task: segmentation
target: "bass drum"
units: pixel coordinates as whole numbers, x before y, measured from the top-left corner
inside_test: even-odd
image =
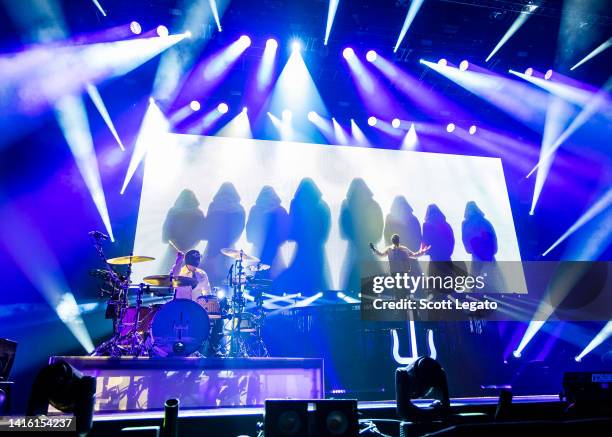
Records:
[[[207,312],[196,302],[186,299],[175,299],[163,305],[155,315],[152,326],[153,354],[163,356],[185,356],[200,350],[210,333],[210,322]]]

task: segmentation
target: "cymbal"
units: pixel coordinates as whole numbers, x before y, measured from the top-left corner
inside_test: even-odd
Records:
[[[184,286],[193,286],[197,284],[197,281],[193,278],[182,276],[160,275],[154,275],[143,278],[143,282],[151,285],[165,287],[175,287],[173,288]]]
[[[125,265],[151,261],[156,259],[154,257],[144,256],[133,255],[131,256],[123,256],[110,259],[107,260],[107,263],[113,265]]]
[[[264,271],[270,269],[271,266],[266,264],[261,263],[252,265],[246,267],[246,269],[252,272],[257,272]]]
[[[238,249],[228,248],[221,249],[221,253],[235,260],[239,260],[251,262],[261,262],[257,257],[250,255],[243,251]]]

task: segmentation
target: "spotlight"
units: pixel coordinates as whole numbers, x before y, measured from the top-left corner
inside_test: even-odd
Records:
[[[224,114],[228,112],[229,108],[227,104],[225,103],[220,103],[217,108],[218,111],[222,114]]]
[[[298,53],[299,52],[302,50],[302,46],[300,41],[298,40],[294,40],[291,45],[292,52]]]
[[[190,107],[193,111],[197,111],[200,110],[201,106],[199,102],[195,100],[194,100],[190,102]]]
[[[580,363],[581,361],[581,357],[577,356],[573,359],[575,359],[575,362]]]
[[[312,122],[314,122],[317,116],[317,113],[314,111],[309,111],[307,115],[308,120]]]
[[[286,109],[282,111],[281,115],[283,120],[287,120],[287,121],[291,120],[292,116],[292,112],[288,109]]]
[[[553,72],[552,69],[549,69],[545,74],[545,76],[544,76],[546,80],[549,80],[552,76]]]
[[[372,50],[369,50],[366,55],[366,60],[371,63],[375,62],[377,58],[377,54],[376,51]]]
[[[391,122],[393,128],[399,128],[400,126],[400,120],[397,118],[396,118],[392,120],[392,124]]]
[[[272,50],[274,50],[278,48],[278,42],[274,39],[270,38],[272,39],[268,39],[266,43],[266,48]]]
[[[218,289],[216,293],[218,299],[224,299],[225,297],[225,291],[222,289]]]
[[[448,63],[446,59],[444,58],[442,58],[436,63],[440,66],[447,66]]]
[[[515,358],[520,358],[521,356],[521,352],[518,351],[518,350],[514,350],[516,351],[512,351],[514,352],[512,353]]]
[[[343,56],[345,59],[349,59],[351,57],[355,54],[353,49],[349,47],[348,47],[343,50]]]
[[[530,67],[526,69],[524,74],[527,76],[532,76],[533,72],[533,69]]]
[[[368,118],[368,125],[371,126],[375,126],[377,122],[377,118],[373,116],[372,116]]]
[[[185,37],[187,38],[191,38],[192,36],[192,35],[191,31],[187,30],[189,31],[184,32]]]
[[[461,72],[462,71],[466,71],[467,70],[469,66],[469,62],[467,60],[463,60],[460,64],[459,68]]]
[[[248,109],[245,105],[242,109],[243,114],[244,113],[247,113],[248,111]]]
[[[157,27],[156,31],[159,37],[167,37],[169,34],[168,28],[166,26],[162,25],[161,25]]]
[[[477,127],[475,125],[471,125],[469,129],[469,133],[470,135],[474,135],[476,133],[477,129]]]
[[[142,30],[142,28],[140,24],[136,21],[132,21],[130,24],[130,29],[132,33],[137,35],[141,34]]]
[[[449,133],[455,132],[454,131],[456,127],[454,123],[449,123],[446,128],[446,131]]]
[[[251,44],[251,39],[250,37],[246,35],[242,35],[239,39],[239,40],[245,47],[249,47]]]

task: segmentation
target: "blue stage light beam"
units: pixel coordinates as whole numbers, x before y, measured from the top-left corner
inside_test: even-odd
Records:
[[[4,246],[16,264],[28,280],[44,298],[88,354],[94,350],[93,342],[81,316],[82,312],[76,302],[57,258],[37,226],[32,225],[30,217],[20,211],[9,202],[3,202],[0,211],[0,232],[3,236],[0,242],[0,246]]]
[[[269,112],[273,114],[279,114],[288,109],[292,113],[291,130],[285,129],[294,140],[312,141],[314,136],[318,136],[318,131],[314,125],[307,120],[307,113],[313,111],[324,117],[328,114],[326,107],[299,50],[292,50],[290,57],[284,66],[272,90],[270,99]]]
[[[612,47],[612,37],[611,37],[596,48],[577,63],[569,69],[572,71],[579,67],[585,63],[609,48]]]
[[[243,108],[239,113],[216,133],[215,136],[229,137],[234,138],[242,138],[251,139],[253,138],[250,121],[248,115],[248,111]]]
[[[612,89],[612,78],[611,76],[603,87],[583,108],[554,142],[547,153],[541,157],[537,165],[525,176],[528,178],[539,168],[542,162],[546,162],[556,151],[562,144],[566,141],[593,116],[601,112],[610,110],[610,104],[609,93]]]
[[[539,168],[535,183],[531,206],[529,214],[533,215],[544,185],[546,179],[549,173],[554,158],[553,143],[561,134],[573,112],[572,108],[567,102],[552,94],[548,99],[549,102],[539,155]]]
[[[591,352],[605,341],[612,336],[612,321],[608,321],[602,329],[589,343],[575,358],[575,362],[580,362],[587,354]]]
[[[312,122],[319,130],[329,145],[330,144],[335,144],[336,140],[333,123],[328,120],[322,117],[314,111],[310,111],[307,116],[308,120]]]
[[[163,113],[152,98],[150,99],[148,108],[143,119],[134,147],[126,175],[120,193],[124,194],[128,185],[140,164],[144,158],[148,149],[155,144],[163,141],[169,131],[169,123]]]
[[[82,98],[77,96],[67,95],[58,100],[54,106],[54,111],[59,125],[75,160],[80,173],[88,189],[111,241],[114,241],[113,233],[102,184],[93,142],[86,111]]]
[[[85,86],[89,96],[101,115],[113,137],[119,146],[122,151],[125,151],[125,148],[119,136],[106,107],[97,88],[93,85],[89,84]]]
[[[294,140],[295,134],[292,123],[292,116],[287,116],[286,112],[284,117],[279,118],[270,112],[267,112],[267,114],[270,119],[272,123],[279,133],[280,139],[284,141],[289,141]]]
[[[412,0],[410,5],[402,27],[395,46],[393,52],[397,52],[409,29],[417,14],[425,0]]]
[[[351,134],[353,139],[353,143],[358,146],[365,147],[371,147],[371,144],[362,130],[354,119],[351,119]]]
[[[327,18],[325,36],[324,41],[324,45],[327,45],[337,10],[339,4],[339,0],[330,0],[329,2]]]
[[[276,61],[276,57],[278,46],[278,42],[273,39],[269,39],[266,44],[262,58],[258,68],[256,80],[257,84],[257,91],[260,93],[268,89],[272,81]]]
[[[336,144],[344,145],[348,145],[349,144],[349,140],[348,135],[347,133],[337,121],[333,116],[332,118],[332,123],[336,140]]]
[[[104,9],[98,0],[92,0],[92,1],[96,7],[105,18],[107,15],[106,11]]]
[[[600,214],[605,213],[612,217],[612,212],[610,208],[612,205],[612,187],[607,192],[583,213],[571,227],[542,254],[546,256],[560,244],[564,241],[571,235],[587,223],[596,217]],[[609,220],[604,221],[604,229],[602,229],[603,233],[609,236],[612,232],[612,222]]]
[[[487,57],[485,62],[488,62],[503,46],[524,24],[530,18],[532,13],[540,6],[536,4],[532,4],[530,5],[526,5],[524,9],[519,13],[519,15],[511,25],[510,27],[503,36]]]
[[[410,127],[402,141],[401,148],[403,150],[407,150],[411,151],[415,150],[418,146],[418,139],[414,123],[411,123]]]
[[[216,81],[235,63],[243,52],[251,45],[251,41],[250,37],[243,35],[230,45],[215,56],[206,66],[203,71],[203,79],[206,81]]]
[[[537,333],[541,329],[545,322],[543,321],[531,321],[528,326],[517,348],[513,352],[513,356],[517,358],[521,357],[524,350],[529,343]]]
[[[212,12],[215,22],[217,26],[217,30],[222,33],[222,27],[221,25],[219,11],[216,0],[209,0],[210,8]]]

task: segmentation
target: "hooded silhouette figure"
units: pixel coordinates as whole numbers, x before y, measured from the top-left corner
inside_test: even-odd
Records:
[[[390,213],[386,216],[384,233],[386,245],[390,245],[392,234],[399,234],[404,245],[413,251],[419,250],[422,239],[421,225],[418,219],[413,213],[413,209],[404,196],[396,196],[391,206]]]
[[[454,248],[455,240],[453,231],[442,212],[437,205],[431,203],[428,207],[423,225],[423,244],[432,246],[428,251],[431,261],[450,261]]]
[[[466,252],[472,255],[472,261],[495,261],[495,255],[498,249],[496,233],[490,221],[486,219],[484,214],[474,201],[469,201],[466,205],[464,216],[464,220],[462,223],[462,239]]]
[[[205,219],[204,213],[199,207],[199,203],[193,191],[189,189],[183,189],[177,198],[173,206],[167,213],[162,229],[162,242],[169,244],[163,259],[160,271],[167,271],[173,263],[177,253],[170,241],[183,252],[193,249],[198,243],[204,239],[203,234]]]
[[[329,207],[323,199],[319,189],[311,178],[303,178],[299,185],[290,204],[289,217],[289,239],[296,243],[295,255],[289,267],[280,276],[277,283],[282,290],[311,293],[329,289],[330,285],[328,263],[325,255],[324,246],[328,238],[331,224],[331,216]]]
[[[373,194],[363,179],[356,178],[351,181],[346,197],[341,206],[340,215],[340,234],[342,238],[348,241],[348,248],[343,270],[342,289],[357,294],[361,288],[361,277],[368,277],[380,272],[376,269],[379,261],[369,248],[370,241],[376,243],[382,238],[383,230],[383,216],[381,207],[373,198]]]
[[[204,229],[204,235],[208,243],[204,253],[202,265],[208,275],[211,285],[219,285],[223,282],[232,263],[232,259],[225,256],[219,251],[223,248],[233,248],[243,231],[245,224],[245,211],[240,202],[240,196],[232,183],[224,182],[220,187],[209,206],[207,211]]]
[[[254,255],[261,259],[262,263],[270,265],[269,278],[275,278],[285,267],[279,253],[279,249],[288,238],[289,226],[289,215],[285,209],[281,204],[281,200],[275,191],[271,186],[264,186],[261,190],[255,204],[250,210],[246,227],[247,240],[254,245]]]

